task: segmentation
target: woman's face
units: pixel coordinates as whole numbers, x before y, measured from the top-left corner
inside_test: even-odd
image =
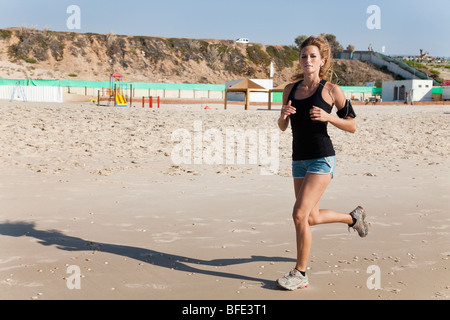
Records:
[[[310,74],[319,73],[322,65],[325,61],[322,57],[321,57],[319,49],[315,46],[308,46],[304,48],[303,48],[300,55],[300,65],[302,69],[304,74]]]

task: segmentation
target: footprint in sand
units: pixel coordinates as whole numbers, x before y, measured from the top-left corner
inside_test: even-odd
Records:
[[[170,243],[183,239],[182,236],[182,234],[187,234],[192,233],[187,231],[185,232],[178,233],[174,232],[165,232],[161,233],[153,234],[153,240],[157,243]]]

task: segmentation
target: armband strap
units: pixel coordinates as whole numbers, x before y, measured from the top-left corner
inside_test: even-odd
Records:
[[[351,100],[347,100],[345,105],[344,108],[343,108],[337,112],[338,117],[344,119],[348,117],[355,118],[356,118],[356,114],[354,110],[350,101]]]

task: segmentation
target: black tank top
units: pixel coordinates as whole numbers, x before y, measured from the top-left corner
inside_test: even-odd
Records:
[[[292,101],[292,105],[296,110],[296,114],[290,115],[291,124],[293,135],[293,161],[307,160],[333,156],[336,154],[330,137],[327,130],[328,122],[312,121],[310,115],[310,110],[314,106],[318,107],[331,114],[332,108],[322,97],[322,91],[327,81],[322,80],[319,85],[315,93],[310,97],[300,100],[295,98],[296,92],[302,81],[295,84],[289,96],[289,100]]]

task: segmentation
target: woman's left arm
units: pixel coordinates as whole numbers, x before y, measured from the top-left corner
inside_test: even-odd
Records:
[[[322,109],[314,106],[310,111],[311,119],[315,121],[329,122],[336,127],[344,131],[352,133],[356,133],[356,120],[351,117],[339,118],[338,116],[328,113]],[[330,90],[330,95],[334,102],[338,110],[342,110],[345,106],[347,101],[345,95],[340,87],[336,85],[332,90]]]
[[[334,115],[331,115],[333,119],[332,121],[328,121],[336,127],[340,129],[351,133],[355,133],[357,129],[355,119],[350,117],[345,117],[347,118],[342,119]]]

